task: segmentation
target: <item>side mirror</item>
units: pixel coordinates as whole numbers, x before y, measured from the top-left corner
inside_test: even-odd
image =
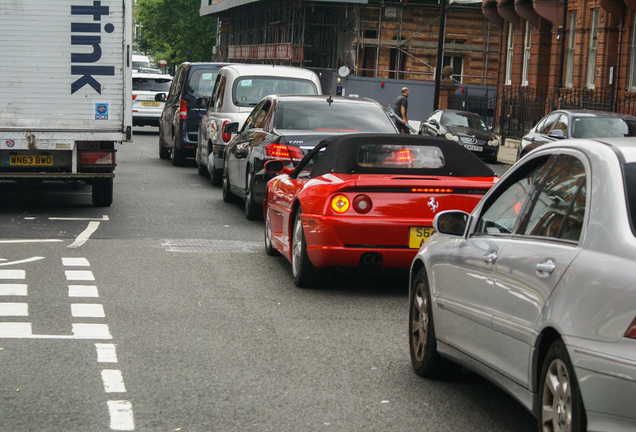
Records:
[[[563,130],[559,129],[552,129],[554,130],[550,130],[548,136],[555,138],[561,139],[565,138],[565,134],[564,134]]]
[[[433,226],[436,232],[449,235],[458,236],[463,236],[467,227],[470,214],[465,212],[456,210],[451,210],[442,212],[436,215],[433,222]]]
[[[167,100],[167,96],[166,93],[157,93],[155,96],[155,101],[161,102],[165,102]]]
[[[224,125],[223,129],[223,133],[227,134],[231,134],[238,133],[239,126],[239,122],[231,122],[233,123],[228,123]]]
[[[270,174],[290,174],[293,170],[286,166],[285,162],[278,160],[271,160],[266,162],[264,166],[265,171]]]

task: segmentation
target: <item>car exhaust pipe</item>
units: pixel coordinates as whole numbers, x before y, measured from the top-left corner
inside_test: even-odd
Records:
[[[360,265],[366,267],[381,267],[383,261],[383,257],[381,253],[371,252],[362,254],[360,261]]]

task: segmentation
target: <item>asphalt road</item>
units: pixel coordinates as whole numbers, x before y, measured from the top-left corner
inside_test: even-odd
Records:
[[[74,188],[63,184],[43,184],[42,189],[25,189],[9,183],[0,183],[0,431],[398,431],[535,431],[534,419],[516,401],[485,380],[468,372],[456,381],[433,381],[419,378],[411,371],[407,335],[407,280],[402,276],[365,277],[354,272],[337,272],[317,289],[305,290],[294,287],[289,262],[266,255],[262,247],[263,223],[246,221],[241,205],[223,203],[220,189],[213,187],[191,167],[176,168],[158,157],[156,128],[136,128],[133,142],[118,146],[114,204],[108,208],[91,207],[89,187]]]

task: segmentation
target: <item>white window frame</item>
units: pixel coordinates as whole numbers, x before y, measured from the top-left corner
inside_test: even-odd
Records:
[[[636,91],[636,10],[632,15],[632,27],[630,40],[629,47],[629,64],[628,87],[628,91]]]
[[[599,8],[595,8],[591,10],[590,21],[590,35],[588,49],[588,61],[587,66],[586,87],[589,89],[594,89],[596,62],[598,42],[599,12]]]
[[[508,27],[507,50],[506,57],[505,80],[505,84],[510,85],[512,81],[512,61],[514,50],[514,42],[513,25],[510,23],[508,23]]]
[[[566,67],[564,83],[566,88],[573,88],[573,78],[574,64],[576,40],[576,25],[577,11],[570,11],[568,15],[567,41],[566,50]]]
[[[531,24],[528,20],[526,23],[524,33],[524,40],[522,64],[522,85],[527,86],[529,83],[529,70],[530,60],[531,40],[531,36],[530,32],[531,28]]]

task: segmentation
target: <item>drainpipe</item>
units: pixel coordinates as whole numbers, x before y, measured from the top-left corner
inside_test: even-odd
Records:
[[[439,97],[440,91],[441,77],[443,66],[444,42],[445,37],[446,15],[446,6],[447,0],[441,0],[440,20],[440,24],[438,40],[438,45],[437,60],[435,74],[434,104],[434,111],[439,108]]]
[[[565,57],[566,35],[568,34],[567,29],[567,21],[569,13],[568,12],[568,0],[564,0],[564,9],[563,28],[563,32],[561,44],[561,61],[560,68],[559,87],[559,91],[563,86],[563,77]],[[576,23],[573,24],[576,25]]]

